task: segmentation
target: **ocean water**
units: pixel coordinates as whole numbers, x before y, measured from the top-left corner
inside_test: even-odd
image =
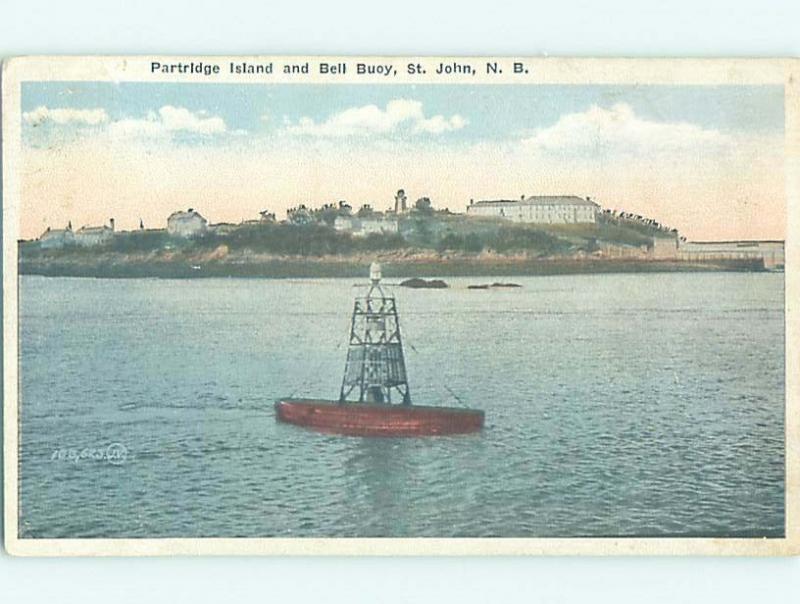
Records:
[[[413,399],[419,404],[466,405],[486,410],[486,429],[480,434],[422,439],[368,439],[323,435],[274,421],[273,401],[287,395],[336,398],[345,361],[347,331],[355,280],[105,280],[22,277],[20,293],[21,397],[20,536],[24,538],[125,537],[318,537],[781,536],[784,531],[784,365],[783,274],[700,273],[560,276],[517,278],[520,289],[473,291],[465,286],[493,279],[451,279],[448,290],[396,289]]]

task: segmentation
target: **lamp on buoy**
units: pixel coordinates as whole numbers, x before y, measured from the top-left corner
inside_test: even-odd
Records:
[[[370,279],[373,285],[377,285],[380,281],[382,277],[381,272],[381,267],[379,263],[373,262],[370,266]]]

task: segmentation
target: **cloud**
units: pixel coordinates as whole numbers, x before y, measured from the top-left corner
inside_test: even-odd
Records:
[[[223,119],[217,116],[206,117],[208,114],[204,111],[194,113],[185,108],[169,106],[171,105],[163,106],[159,111],[160,117],[166,129],[172,131],[184,131],[205,134],[220,133],[226,131],[226,125]]]
[[[29,112],[22,113],[25,124],[35,127],[47,123],[59,126],[93,126],[100,127],[114,138],[151,137],[168,136],[175,133],[184,133],[204,135],[220,134],[227,131],[227,125],[221,117],[209,115],[206,111],[193,112],[186,108],[166,105],[155,111],[151,111],[143,118],[125,118],[111,121],[106,110],[101,108],[90,109],[50,108],[42,105]]]
[[[107,122],[109,118],[105,110],[101,108],[91,109],[49,108],[46,106],[40,106],[29,112],[24,112],[22,116],[25,123],[32,126],[38,126],[48,122],[60,125],[76,124],[94,126]]]
[[[448,119],[441,115],[437,115],[430,118],[419,121],[416,125],[416,129],[421,132],[436,134],[448,131],[461,129],[465,126],[467,122],[462,116],[455,114]]]
[[[374,104],[350,108],[330,116],[327,120],[318,123],[308,117],[303,117],[296,123],[289,123],[284,130],[290,134],[326,137],[384,135],[399,132],[438,134],[463,128],[467,123],[466,119],[457,114],[447,117],[440,115],[425,117],[422,102],[406,99],[396,99],[387,103],[384,110]]]
[[[563,115],[554,125],[536,131],[530,136],[522,140],[523,145],[536,151],[553,151],[565,154],[585,154],[595,152],[599,155],[618,154],[630,155],[653,154],[661,152],[681,152],[712,148],[722,149],[734,144],[731,137],[713,129],[705,129],[694,124],[679,122],[670,123],[650,120],[637,116],[629,104],[619,103],[608,109],[594,105],[585,111]]]
[[[109,123],[109,133],[115,137],[153,137],[167,135],[179,132],[206,135],[217,134],[226,132],[227,126],[223,119],[217,116],[209,116],[205,111],[193,112],[185,108],[168,105],[162,107],[156,112],[150,112],[145,119],[123,119]]]

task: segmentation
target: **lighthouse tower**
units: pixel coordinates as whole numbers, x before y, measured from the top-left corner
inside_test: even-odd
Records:
[[[395,214],[404,214],[408,211],[407,200],[407,196],[404,190],[400,188],[397,192],[395,196],[395,203],[394,210]]]
[[[391,404],[395,402],[405,405],[411,404],[395,298],[386,294],[380,285],[381,269],[379,264],[373,263],[370,268],[370,286],[366,296],[355,299],[350,331],[349,345],[344,375],[339,399],[340,403],[350,402]]]

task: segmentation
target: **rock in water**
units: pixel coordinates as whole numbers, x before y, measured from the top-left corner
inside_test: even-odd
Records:
[[[428,280],[419,278],[411,278],[413,279],[408,279],[400,283],[400,286],[409,288],[432,289],[448,288],[449,287],[447,283],[441,280],[435,279]]]
[[[468,285],[468,289],[479,290],[484,290],[498,288],[518,288],[522,286],[518,284],[514,283],[495,282],[491,284],[478,284]]]

